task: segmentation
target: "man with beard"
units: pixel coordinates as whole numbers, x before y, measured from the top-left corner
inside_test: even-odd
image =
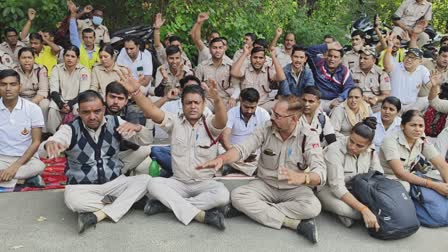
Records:
[[[291,58],[293,50],[293,47],[296,43],[296,41],[294,33],[289,32],[284,35],[283,47],[276,47],[277,43],[278,40],[283,32],[282,28],[277,28],[276,33],[276,34],[270,45],[270,48],[276,48],[276,54],[279,61],[282,67],[284,67],[288,64],[291,63]]]
[[[233,62],[233,61],[229,59],[224,57],[225,53],[225,47],[224,42],[222,38],[215,38],[210,41],[210,52],[212,56],[211,59],[204,60],[196,69],[195,74],[200,80],[204,82],[209,79],[215,80],[218,84],[218,90],[223,102],[227,105],[227,109],[233,108],[236,104],[236,99],[232,97],[235,86],[238,90],[239,86],[236,82],[236,80],[231,78],[230,72]],[[210,97],[207,97],[207,105],[213,112],[213,102]]]
[[[306,86],[314,86],[314,80],[313,75],[310,69],[306,65],[308,58],[306,54],[306,48],[295,45],[292,48],[290,59],[291,59],[291,63],[287,64],[283,69],[287,80],[281,81],[279,93],[285,96],[289,95],[302,96],[303,90]]]
[[[319,142],[319,137],[315,131],[306,127],[301,127],[298,121],[302,113],[303,108],[298,97],[292,97],[287,100],[281,99],[274,106],[271,116],[271,122],[259,127],[243,142],[237,145],[218,157],[197,167],[199,169],[214,168],[213,171],[220,168],[224,165],[247,159],[256,149],[261,149],[261,155],[258,164],[257,179],[232,191],[231,198],[233,207],[242,212],[252,219],[266,226],[277,229],[284,227],[290,228],[315,244],[318,240],[317,228],[314,218],[321,212],[321,204],[313,192],[312,187],[325,184],[326,174],[326,168],[323,157],[322,149]]]
[[[365,44],[365,33],[359,30],[354,30],[356,31],[352,32],[351,37],[352,50],[348,51],[344,56],[342,62],[342,64],[351,70],[356,66],[358,65],[359,61],[359,52]]]
[[[5,52],[7,54],[12,57],[15,64],[17,65],[19,64],[18,59],[18,53],[21,48],[26,47],[26,45],[22,42],[18,40],[18,33],[16,29],[9,27],[11,28],[6,28],[4,32],[5,40],[4,42],[0,44],[0,50]]]
[[[402,108],[401,112],[403,113],[411,109],[416,109],[420,111],[424,111],[428,105],[428,101],[427,97],[432,84],[429,70],[425,67],[421,65],[423,56],[423,52],[417,48],[409,48],[405,56],[403,63],[397,63],[393,61],[392,53],[392,49],[394,45],[394,40],[396,35],[392,35],[388,37],[387,42],[388,47],[384,59],[384,67],[386,72],[390,75],[391,87],[391,95],[399,98],[402,104]]]
[[[355,65],[351,70],[354,83],[363,90],[364,99],[371,107],[373,112],[378,112],[381,108],[381,104],[384,99],[390,95],[391,86],[390,85],[390,79],[388,74],[375,64],[376,62],[376,55],[375,48],[369,47],[371,46],[367,46],[360,49],[359,52],[359,61],[358,65]]]
[[[322,94],[321,105],[322,109],[327,113],[344,101],[347,98],[348,92],[354,85],[350,71],[342,64],[343,50],[342,46],[337,42],[333,42],[331,43],[312,46],[307,49],[307,52],[310,58],[309,64],[312,71],[316,86],[318,87]],[[319,55],[327,54],[325,58],[319,57]]]
[[[226,127],[223,132],[222,143],[225,150],[230,150],[232,146],[244,142],[249,135],[258,127],[262,127],[266,122],[270,120],[270,115],[266,110],[258,106],[259,94],[257,90],[253,88],[248,88],[241,91],[240,98],[240,106],[231,108],[228,112],[228,121]],[[249,176],[252,176],[256,170],[259,156],[259,150],[257,150],[244,161],[236,162],[224,167],[222,172],[224,176],[230,173],[235,169]]]
[[[275,53],[275,49],[271,50],[273,66],[267,65],[265,64],[266,60],[265,49],[261,47],[254,47],[251,52],[248,45],[245,45],[243,54],[240,57],[232,66],[231,75],[236,78],[240,79],[240,90],[251,87],[255,88],[259,92],[260,96],[259,105],[269,111],[272,107],[275,101],[269,97],[269,93],[272,91],[270,87],[272,82],[280,82],[286,79],[285,75]],[[250,64],[244,65],[244,62],[250,54]]]
[[[158,67],[154,83],[155,83],[155,87],[151,87],[149,93],[157,96],[162,97],[171,89],[176,88],[180,86],[179,81],[183,78],[188,75],[193,75],[192,70],[187,66],[183,64],[181,53],[181,49],[177,46],[169,46],[165,49],[167,57],[167,63],[164,64]]]
[[[88,90],[79,94],[78,99],[79,109],[78,107],[79,117],[71,123],[62,125],[54,135],[40,145],[39,150],[40,156],[58,157],[64,151],[67,159],[67,167],[66,171],[67,183],[64,194],[65,203],[70,210],[78,213],[78,232],[82,233],[88,228],[107,218],[117,223],[124,216],[134,203],[143,197],[147,192],[147,185],[150,179],[149,175],[142,175],[127,177],[121,174],[123,164],[119,158],[120,139],[124,138],[137,144],[146,145],[150,143],[151,132],[143,126],[128,123],[117,116],[105,115],[106,107],[100,94],[92,90]]]
[[[118,82],[112,82],[106,86],[106,92],[105,100],[106,104],[106,115],[118,116],[127,121],[127,113],[126,113],[129,95],[127,90]],[[140,146],[125,140],[121,140],[119,158],[124,164],[122,171],[123,174],[126,174],[132,171],[135,171],[138,166],[149,156],[150,152],[150,146]],[[147,173],[147,170],[144,172]],[[139,125],[135,125],[136,127]]]
[[[426,67],[430,72],[434,72],[435,71],[441,74],[442,76],[442,83],[448,83],[448,46],[442,46],[439,50],[437,58],[435,60],[431,59],[424,59],[422,65]]]
[[[145,214],[152,215],[171,209],[179,221],[187,225],[193,220],[213,226],[221,230],[225,229],[224,214],[214,208],[226,205],[229,201],[229,192],[223,184],[212,179],[216,172],[207,170],[200,171],[195,169],[196,166],[218,155],[218,141],[227,121],[227,113],[223,102],[218,93],[216,81],[211,81],[210,86],[204,85],[209,95],[214,101],[215,115],[203,116],[205,105],[205,96],[204,89],[196,85],[191,85],[184,88],[181,97],[183,114],[179,115],[165,112],[157,107],[148,99],[141,94],[137,81],[129,78],[123,83],[136,102],[142,109],[147,117],[151,119],[169,133],[171,146],[173,177],[169,178],[153,178],[148,185],[148,193],[156,199],[148,202],[144,209]]]

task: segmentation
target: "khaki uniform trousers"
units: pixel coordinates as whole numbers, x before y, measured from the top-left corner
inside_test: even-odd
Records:
[[[58,128],[61,124],[63,119],[64,113],[62,113],[58,110],[51,107],[50,107],[48,111],[48,118],[46,126],[47,127],[47,131],[52,134],[55,134]]]
[[[42,99],[38,104],[42,111],[45,124],[46,125],[48,121],[48,116],[49,110],[50,100],[46,99]],[[42,129],[43,132],[47,132],[47,131],[46,127]]]
[[[151,177],[147,175],[141,175],[129,177],[122,175],[117,178],[104,184],[99,185],[95,184],[89,185],[67,185],[64,192],[65,203],[70,210],[78,213],[102,211],[111,219],[115,222],[118,222],[129,210],[134,203],[142,198],[147,192],[147,185],[150,181]],[[102,199],[107,195],[113,196],[117,197],[113,203],[109,204],[103,204]]]
[[[14,187],[18,180],[26,179],[31,178],[38,175],[42,173],[45,168],[45,164],[40,160],[34,157],[32,157],[28,162],[20,167],[17,172],[15,176],[11,181],[5,182],[0,182],[0,187]],[[19,157],[0,155],[0,170],[6,169],[18,159]]]
[[[348,205],[343,201],[334,196],[334,194],[333,194],[328,186],[324,186],[320,192],[317,195],[321,203],[324,210],[335,214],[341,216],[347,217],[356,220],[358,220],[362,218],[361,214],[359,212]]]
[[[122,169],[122,173],[125,174],[129,171],[135,171],[138,166],[149,156],[151,150],[149,146],[139,146],[141,147],[136,150],[131,150],[131,149],[124,151],[119,152],[118,156],[121,161],[123,162],[124,166]],[[138,171],[141,172],[139,173],[144,172],[143,174],[148,174],[149,163],[146,167],[146,171]]]
[[[209,180],[197,182],[187,183],[171,178],[159,178],[153,178],[149,184],[148,182],[148,191],[150,195],[158,200],[173,211],[177,219],[185,225],[188,225],[201,210],[208,210],[217,207],[223,206],[229,203],[230,194],[227,188],[221,183],[214,180]]]
[[[270,186],[261,180],[257,179],[246,185],[234,189],[231,194],[232,205],[237,209],[252,219],[266,226],[277,229],[280,229],[286,217],[299,220],[314,218],[321,212],[321,205],[311,188],[305,186],[301,186],[291,189],[278,189]]]

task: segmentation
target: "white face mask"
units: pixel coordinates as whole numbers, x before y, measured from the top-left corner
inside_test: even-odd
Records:
[[[102,24],[103,18],[102,18],[98,16],[93,16],[92,20],[93,24],[98,26]]]

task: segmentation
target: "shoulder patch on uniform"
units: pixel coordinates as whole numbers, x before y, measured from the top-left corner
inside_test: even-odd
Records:
[[[391,77],[387,76],[383,79],[387,82],[390,82],[390,78]]]
[[[81,74],[81,79],[82,81],[86,81],[88,79],[88,75],[86,74]]]

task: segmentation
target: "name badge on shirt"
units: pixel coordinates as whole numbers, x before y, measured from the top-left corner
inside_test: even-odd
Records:
[[[144,71],[143,70],[143,66],[139,66],[138,68],[137,66],[137,71],[140,72]]]

